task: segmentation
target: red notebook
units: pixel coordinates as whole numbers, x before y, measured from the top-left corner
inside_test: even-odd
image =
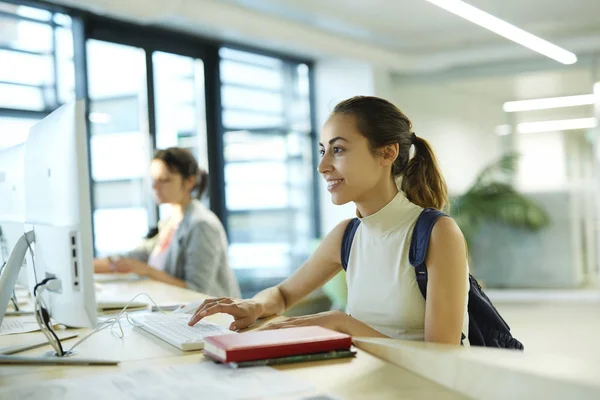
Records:
[[[253,331],[232,335],[224,335],[205,337],[204,352],[212,358],[222,362],[237,362],[282,357],[301,354],[305,354],[350,349],[353,339],[348,335],[317,326],[310,326],[306,327],[297,327],[274,330]]]

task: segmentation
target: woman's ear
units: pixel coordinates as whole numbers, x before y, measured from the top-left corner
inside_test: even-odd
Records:
[[[184,180],[184,184],[187,192],[191,192],[194,188],[196,184],[196,177],[192,176],[190,176]]]
[[[398,156],[399,150],[399,145],[398,143],[394,143],[385,146],[381,148],[381,153],[382,157],[381,162],[383,166],[391,166],[394,162]]]

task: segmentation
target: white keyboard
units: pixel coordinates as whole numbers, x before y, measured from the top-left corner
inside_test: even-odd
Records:
[[[187,324],[191,316],[187,314],[173,314],[151,313],[153,314],[135,315],[130,314],[130,318],[141,328],[180,349],[186,351],[203,349],[204,345],[204,337],[211,336],[236,333],[228,329],[206,321],[201,321],[193,326],[188,326]]]

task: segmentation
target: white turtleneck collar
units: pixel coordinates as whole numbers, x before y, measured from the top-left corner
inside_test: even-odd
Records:
[[[403,191],[399,190],[396,196],[380,210],[373,214],[363,218],[357,208],[356,214],[362,223],[370,230],[384,234],[410,221],[414,221],[415,217],[423,210],[423,208],[410,202]]]

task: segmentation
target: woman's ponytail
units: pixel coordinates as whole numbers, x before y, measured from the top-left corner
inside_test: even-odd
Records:
[[[412,202],[424,208],[430,207],[442,210],[446,209],[448,202],[448,195],[447,186],[439,168],[438,162],[430,145],[426,140],[413,134],[413,142],[415,149],[415,154],[408,162],[403,172],[403,176],[401,188],[406,194],[408,199]]]
[[[197,176],[196,191],[197,191],[196,196],[197,199],[201,199],[201,198],[205,191],[207,187],[208,183],[208,172],[203,169],[199,168]]]
[[[441,173],[435,156],[428,142],[424,139],[417,137],[412,131],[412,123],[397,107],[388,101],[380,98],[369,96],[356,96],[336,104],[333,114],[340,114],[351,115],[356,118],[358,129],[362,135],[366,137],[373,154],[378,154],[379,149],[390,144],[398,144],[398,155],[392,167],[392,176],[403,176],[401,190],[405,192],[410,201],[422,207],[430,207],[442,210],[446,208],[448,201],[447,187]],[[414,157],[410,159],[410,149],[414,145],[415,151]]]

